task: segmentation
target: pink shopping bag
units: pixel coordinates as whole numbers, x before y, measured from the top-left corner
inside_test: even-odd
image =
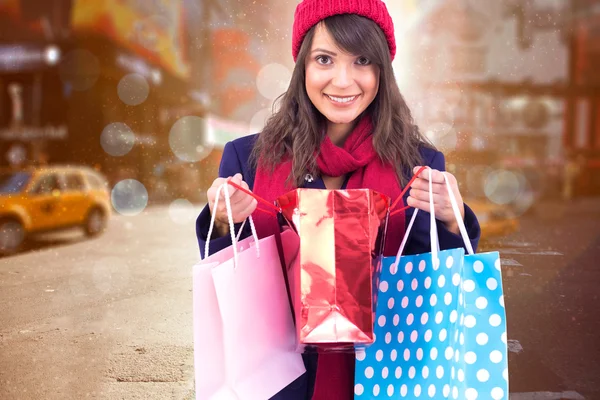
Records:
[[[196,399],[209,400],[264,400],[273,396],[303,374],[305,370],[301,355],[295,352],[296,346],[295,331],[275,236],[258,240],[254,236],[238,242],[232,237],[233,245],[204,259],[193,267],[194,361],[195,365]],[[285,242],[293,242],[295,234],[291,232],[284,232],[281,239]]]

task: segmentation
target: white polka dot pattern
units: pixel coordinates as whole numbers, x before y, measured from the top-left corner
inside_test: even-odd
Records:
[[[402,257],[398,266],[394,266],[395,257],[384,258],[379,287],[374,330],[376,339],[374,344],[356,351],[355,400],[369,399],[492,399],[497,400],[508,399],[508,377],[506,323],[499,258],[496,252],[464,256],[462,248],[438,252],[439,265],[433,265],[431,254]]]

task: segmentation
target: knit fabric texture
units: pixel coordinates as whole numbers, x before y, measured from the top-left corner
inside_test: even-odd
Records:
[[[391,59],[393,60],[396,52],[396,46],[393,22],[385,4],[380,0],[303,0],[296,8],[293,27],[292,38],[292,52],[294,61],[297,61],[297,57],[304,38],[306,34],[311,28],[324,19],[335,15],[348,14],[356,14],[370,19],[376,23],[382,30],[386,37],[390,52]]]

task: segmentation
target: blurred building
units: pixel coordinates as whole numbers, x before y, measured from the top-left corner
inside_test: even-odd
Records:
[[[565,123],[565,138],[564,142],[567,153],[567,162],[572,169],[579,172],[575,184],[574,190],[576,194],[600,194],[600,45],[600,5],[598,1],[588,0],[574,0],[572,5],[573,33],[570,43],[574,53],[571,59],[571,68],[570,79],[572,83],[567,100],[567,117]]]
[[[196,2],[188,19],[208,28],[194,39],[196,52],[191,56],[200,59],[210,59],[210,63],[206,63],[194,71],[194,80],[209,100],[208,108],[211,116],[207,120],[210,136],[214,144],[212,152],[201,163],[205,172],[203,176],[203,186],[209,185],[217,175],[223,148],[227,141],[259,132],[272,112],[272,105],[275,98],[287,89],[293,66],[291,51],[291,29],[296,1],[252,0],[207,0]]]
[[[204,115],[205,110],[190,84],[191,68],[189,52],[189,31],[185,25],[183,2],[174,0],[146,1],[90,0],[4,0],[0,5],[0,164],[15,165],[21,162],[44,163],[81,163],[91,165],[104,172],[112,183],[125,178],[139,179],[150,189],[168,165],[190,161],[174,156],[169,138],[174,123],[186,115]],[[201,136],[206,132],[195,132]]]
[[[448,155],[451,162],[457,162],[468,168],[469,164],[513,170],[526,177],[527,185],[537,196],[558,194],[564,179],[564,171],[572,158],[597,146],[595,116],[599,100],[591,94],[598,92],[595,61],[599,47],[593,38],[598,32],[598,18],[591,16],[592,1],[554,1],[438,0],[424,3],[416,21],[407,32],[411,49],[408,60],[404,65],[412,83],[407,88],[416,119],[425,134]],[[598,176],[594,155],[586,163],[584,175]],[[600,183],[588,177],[589,192],[600,192]],[[577,110],[585,115],[575,116]],[[588,8],[583,11],[583,2]]]
[[[63,51],[58,43],[66,39],[69,23],[69,4],[64,2],[56,7],[38,7],[33,2],[3,1],[0,6],[0,161],[2,165],[12,164],[31,159],[46,160],[48,152],[61,152],[69,135],[67,123],[66,102],[65,96],[48,97],[48,93],[63,93],[58,76],[58,67]],[[47,13],[46,18],[40,18],[40,13]]]

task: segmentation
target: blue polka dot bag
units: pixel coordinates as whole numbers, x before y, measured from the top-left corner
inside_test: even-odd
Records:
[[[508,375],[506,323],[499,256],[497,252],[474,254],[462,218],[457,218],[468,255],[461,249],[439,251],[433,205],[430,201],[432,253],[409,256],[401,256],[418,210],[414,212],[397,257],[384,257],[376,307],[375,342],[367,348],[356,348],[355,387],[355,400],[378,399],[491,399],[495,400],[508,399]],[[455,215],[460,216],[455,198],[451,195]]]

